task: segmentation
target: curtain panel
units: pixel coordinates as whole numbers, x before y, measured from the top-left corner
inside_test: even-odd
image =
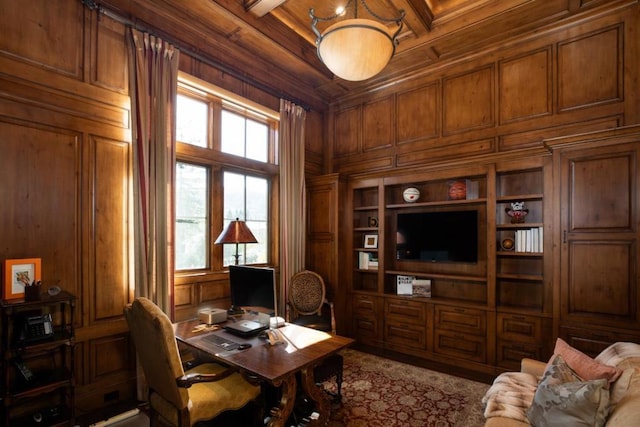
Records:
[[[143,296],[150,299],[172,318],[174,318],[172,296],[173,290],[174,250],[174,227],[175,137],[175,123],[179,51],[159,38],[132,28],[128,40],[129,70],[133,143],[133,216],[135,297]]]
[[[292,276],[305,268],[306,212],[306,192],[304,171],[305,167],[305,127],[306,113],[303,108],[285,100],[280,100],[280,131],[279,152],[280,174],[280,265],[281,285],[278,300],[283,304],[287,304],[289,282]],[[288,311],[278,310],[282,313],[288,318]]]

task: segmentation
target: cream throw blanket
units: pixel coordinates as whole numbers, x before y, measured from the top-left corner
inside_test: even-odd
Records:
[[[493,384],[482,399],[485,409],[484,414],[485,418],[494,417],[505,417],[515,419],[529,424],[529,422],[526,416],[526,412],[532,403],[538,383],[538,378],[528,373],[516,372],[507,372],[501,374],[494,380]]]

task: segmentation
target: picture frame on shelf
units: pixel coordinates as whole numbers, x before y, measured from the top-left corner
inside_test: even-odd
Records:
[[[25,287],[41,281],[41,258],[29,258],[27,259],[8,259],[4,261],[3,269],[4,273],[4,283],[2,297],[4,300],[8,300],[24,298],[25,294]]]
[[[378,245],[378,235],[376,234],[368,234],[364,236],[364,241],[363,246],[364,248],[373,249],[377,249]]]

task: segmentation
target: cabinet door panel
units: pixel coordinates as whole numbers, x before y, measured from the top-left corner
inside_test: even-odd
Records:
[[[515,315],[499,313],[497,319],[497,327],[498,337],[507,340],[515,340],[533,343],[540,342],[542,339],[542,319],[535,317],[519,315]]]
[[[403,300],[387,299],[385,302],[385,318],[392,318],[409,323],[420,325],[424,325],[426,320],[426,313],[425,304],[420,302]]]
[[[632,230],[631,216],[633,212],[631,204],[633,200],[630,196],[631,192],[632,178],[634,174],[635,158],[628,153],[620,153],[609,157],[599,156],[571,159],[570,164],[571,169],[569,203],[570,231],[584,230]]]
[[[426,349],[426,336],[425,327],[404,323],[390,321],[385,322],[384,335],[384,339],[387,344],[394,344],[390,349],[401,352],[403,347],[408,347],[420,349]]]
[[[379,329],[379,323],[375,317],[356,316],[353,320],[353,325],[354,335],[359,342],[364,343],[374,344],[378,341],[380,336]]]
[[[506,342],[498,341],[497,361],[497,365],[501,367],[516,371],[520,371],[521,362],[523,358],[529,358],[537,360],[544,360],[542,352],[542,347],[538,345],[527,343],[520,343]]]
[[[596,357],[602,351],[615,342],[640,342],[640,330],[636,335],[617,331],[591,329],[587,329],[576,327],[560,327],[560,337],[572,346],[592,357]]]
[[[561,322],[575,322],[602,327],[637,328],[640,323],[637,266],[640,260],[637,247],[638,239],[638,229],[637,192],[639,187],[639,176],[637,172],[637,161],[640,144],[636,142],[616,144],[605,138],[606,144],[597,139],[561,151],[559,156],[561,196],[559,200],[561,207]]]
[[[486,337],[467,334],[463,334],[447,331],[435,330],[434,352],[483,363],[486,362]]]
[[[480,335],[484,335],[486,331],[486,313],[480,310],[469,309],[457,307],[439,306],[435,306],[435,327],[439,329],[444,329],[456,331],[461,331]]]

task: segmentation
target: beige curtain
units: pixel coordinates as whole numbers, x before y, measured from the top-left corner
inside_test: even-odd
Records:
[[[175,109],[179,52],[173,46],[154,36],[132,29],[128,40],[129,72],[133,139],[134,211],[134,258],[135,296],[144,296],[150,299],[173,319],[173,313],[174,226],[174,202],[173,197],[175,162]]]
[[[279,299],[280,313],[284,313],[288,319],[287,311],[282,311],[282,307],[286,306],[288,285],[292,275],[305,268],[306,210],[306,196],[304,172],[305,162],[305,123],[306,113],[303,108],[285,100],[280,100],[280,130],[279,153],[280,175],[280,269],[281,283]]]

